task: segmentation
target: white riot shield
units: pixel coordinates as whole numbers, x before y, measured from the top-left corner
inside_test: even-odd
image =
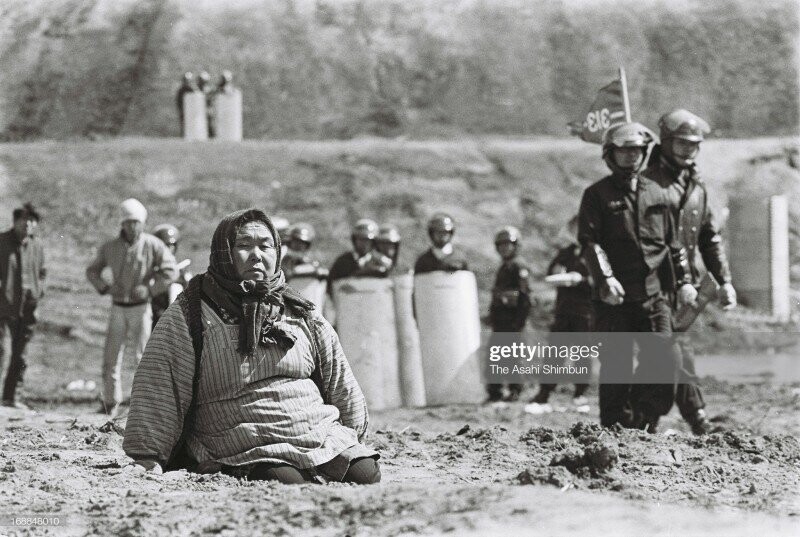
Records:
[[[183,95],[183,124],[184,139],[189,140],[208,140],[208,127],[205,95],[201,92],[195,91],[193,92],[188,92]]]
[[[321,280],[315,277],[303,276],[291,278],[289,285],[301,294],[306,299],[314,303],[317,309],[322,313],[325,302],[327,280]]]
[[[438,271],[415,276],[414,287],[414,301],[417,324],[419,328],[426,400],[427,405],[440,405],[454,403],[478,403],[483,398],[483,387],[480,377],[480,325],[476,279],[471,271],[459,271],[452,273]]]
[[[394,288],[394,304],[398,346],[400,388],[404,407],[420,407],[425,406],[425,392],[419,334],[413,310],[413,291],[414,281],[413,274],[409,273],[392,277]]]
[[[242,94],[240,90],[235,88],[230,91],[216,94],[213,101],[214,105],[215,137],[220,140],[235,141],[241,141],[243,136],[242,121]]]
[[[336,328],[346,356],[364,394],[369,408],[375,410],[400,407],[402,403],[398,370],[398,360],[393,293],[393,284],[390,279],[372,278],[344,278],[333,283],[336,312]]]

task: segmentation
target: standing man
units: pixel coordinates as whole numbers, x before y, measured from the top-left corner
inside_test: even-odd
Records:
[[[182,82],[176,94],[176,103],[178,111],[181,136],[182,138],[184,135],[184,106],[183,99],[185,94],[197,91],[194,81],[194,75],[190,72],[186,72],[183,76]]]
[[[142,232],[148,214],[145,208],[137,199],[130,198],[122,202],[120,206],[122,228],[119,236],[108,241],[99,248],[96,258],[86,270],[87,278],[101,295],[111,294],[112,303],[104,352],[102,373],[103,379],[103,397],[100,412],[115,416],[122,401],[122,391],[120,374],[126,343],[129,337],[136,341],[136,359],[138,364],[150,335],[152,319],[151,298],[167,291],[170,285],[177,277],[174,257],[168,248],[158,237]],[[113,281],[109,283],[100,275],[106,266],[111,269]]]
[[[312,225],[308,223],[299,223],[292,226],[288,234],[287,247],[282,255],[281,266],[288,283],[294,276],[308,276],[323,280],[327,279],[328,273],[327,269],[320,267],[320,263],[309,255],[309,251],[315,238],[315,231]]]
[[[394,225],[389,223],[381,225],[378,236],[375,241],[375,249],[382,254],[391,260],[391,267],[390,272],[393,274],[403,274],[411,272],[410,267],[403,265],[399,266],[399,251],[401,240],[399,229]]]
[[[152,328],[156,326],[158,320],[167,308],[187,286],[192,277],[191,273],[187,268],[191,262],[188,258],[175,265],[178,275],[177,280],[169,286],[167,292],[153,295],[151,300],[152,316]],[[180,240],[180,233],[176,226],[166,223],[155,227],[152,234],[161,240],[166,245],[173,257],[175,256],[177,251]]]
[[[578,216],[576,215],[568,222],[568,232],[573,242],[560,250],[547,268],[547,276],[562,274],[569,277],[558,283],[554,312],[554,320],[551,330],[550,340],[552,344],[575,345],[581,338],[575,334],[593,331],[591,291],[588,268],[585,260],[581,255],[581,249],[577,241]],[[537,393],[531,401],[531,404],[546,405],[557,385],[552,383],[541,383]],[[583,407],[589,403],[584,394],[588,388],[588,377],[585,382],[575,383],[573,401],[575,407]],[[592,363],[588,361],[582,361],[581,365]]]
[[[655,432],[659,417],[668,412],[672,404],[677,360],[671,344],[671,308],[665,296],[677,290],[680,303],[692,303],[698,294],[689,281],[685,253],[674,236],[671,214],[663,189],[656,183],[640,174],[654,140],[654,133],[639,123],[625,123],[611,127],[604,135],[603,158],[613,173],[585,189],[580,207],[578,239],[583,249],[594,284],[593,290],[596,330],[600,332],[648,332],[656,335],[635,336],[639,347],[637,370],[633,373],[633,342],[622,334],[605,344],[600,355],[601,362],[599,396],[601,425],[608,427],[616,423]]]
[[[525,327],[531,307],[529,278],[530,272],[528,265],[517,257],[520,232],[516,227],[506,226],[497,233],[494,240],[496,249],[502,260],[496,275],[489,312],[489,321],[495,338],[495,334],[508,334],[516,339]],[[514,402],[518,400],[523,389],[523,384],[510,383],[508,387],[508,394],[504,397],[502,384],[487,384],[488,397],[487,402],[495,402],[503,400]],[[497,345],[510,342],[497,340]]]
[[[332,293],[334,280],[352,277],[386,277],[391,266],[391,260],[379,252],[375,251],[375,241],[379,232],[378,224],[372,220],[367,218],[358,220],[352,231],[351,238],[353,249],[342,254],[336,259],[331,267],[328,278],[328,292]]]
[[[681,108],[661,116],[659,123],[661,143],[653,152],[645,176],[655,181],[665,189],[677,228],[677,238],[687,252],[692,282],[697,286],[699,278],[696,255],[699,251],[705,267],[720,286],[720,299],[724,308],[729,309],[735,307],[737,299],[721,238],[708,197],[708,193],[694,165],[704,137],[711,129],[705,120]],[[687,421],[694,433],[700,435],[709,432],[712,428],[704,410],[705,404],[695,371],[693,348],[685,338],[678,338],[681,360],[675,397],[675,401],[683,418]]]
[[[198,74],[198,89],[204,94],[206,102],[207,124],[209,138],[213,138],[215,133],[215,113],[213,99],[215,89],[212,84],[210,74],[204,70]]]
[[[39,222],[40,216],[32,204],[27,203],[13,211],[13,228],[0,235],[0,364],[2,364],[3,349],[2,342],[6,330],[10,330],[11,342],[11,355],[3,386],[2,401],[3,406],[26,409],[26,406],[15,398],[17,386],[22,382],[25,369],[24,351],[33,334],[32,326],[36,323],[35,312],[39,299],[43,296],[45,272],[43,246],[41,240],[34,234]]]
[[[460,270],[468,270],[466,257],[460,250],[455,248],[452,243],[455,227],[453,217],[440,213],[433,216],[428,223],[428,234],[432,244],[430,248],[417,258],[414,269],[415,274],[420,274],[437,271],[454,272]]]

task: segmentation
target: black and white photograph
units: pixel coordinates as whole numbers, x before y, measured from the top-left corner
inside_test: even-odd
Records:
[[[793,0],[0,0],[0,536],[465,536],[797,536],[800,524],[800,2]]]

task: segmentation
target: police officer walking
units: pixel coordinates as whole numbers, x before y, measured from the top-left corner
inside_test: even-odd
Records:
[[[736,307],[736,295],[718,227],[710,204],[707,190],[696,169],[695,160],[705,135],[711,131],[706,121],[690,112],[679,109],[663,115],[659,121],[661,144],[653,150],[645,176],[656,182],[665,189],[677,228],[677,238],[687,251],[691,279],[696,286],[699,278],[696,256],[698,252],[702,258],[704,266],[720,286],[720,300],[725,308]],[[712,430],[704,409],[705,403],[696,377],[693,351],[687,338],[677,338],[681,359],[675,396],[675,401],[683,418],[687,421],[695,434],[703,434]]]
[[[528,265],[517,257],[520,232],[516,227],[506,226],[497,233],[494,240],[496,250],[503,260],[496,275],[489,312],[489,322],[493,332],[492,337],[500,344],[508,344],[512,341],[502,341],[497,337],[500,333],[517,341],[526,324],[531,307],[529,278],[530,272]],[[504,399],[502,384],[487,384],[488,397],[487,402],[496,402]],[[506,401],[517,401],[524,388],[524,384],[508,384],[508,393],[505,397]]]
[[[601,425],[610,426],[616,423],[655,432],[659,417],[667,413],[672,405],[676,359],[671,343],[671,309],[665,295],[676,290],[681,303],[692,303],[698,293],[690,283],[685,253],[674,235],[672,218],[662,187],[640,174],[654,140],[654,134],[638,122],[614,125],[604,134],[603,157],[612,174],[586,188],[580,206],[578,236],[594,283],[593,294],[596,330],[600,332],[650,332],[657,336],[635,336],[639,347],[637,370],[633,373],[633,341],[625,338],[610,339],[600,354],[601,365],[599,395]]]
[[[428,235],[433,245],[417,259],[414,269],[415,274],[420,274],[437,271],[454,272],[460,270],[468,270],[466,256],[451,243],[455,229],[454,219],[448,215],[441,213],[433,216],[428,223]]]

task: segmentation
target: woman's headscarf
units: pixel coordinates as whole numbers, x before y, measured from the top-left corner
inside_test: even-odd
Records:
[[[205,295],[220,308],[239,319],[239,351],[246,353],[252,352],[258,344],[278,344],[288,349],[296,341],[293,335],[275,326],[286,308],[305,318],[314,307],[313,303],[306,300],[295,291],[287,286],[283,272],[280,267],[281,255],[280,237],[270,219],[263,211],[252,208],[235,212],[224,217],[217,227],[212,239],[209,267],[202,280],[202,289]],[[252,222],[264,223],[272,236],[277,253],[275,272],[264,280],[243,280],[237,273],[234,262],[233,251],[237,234],[244,225]]]

